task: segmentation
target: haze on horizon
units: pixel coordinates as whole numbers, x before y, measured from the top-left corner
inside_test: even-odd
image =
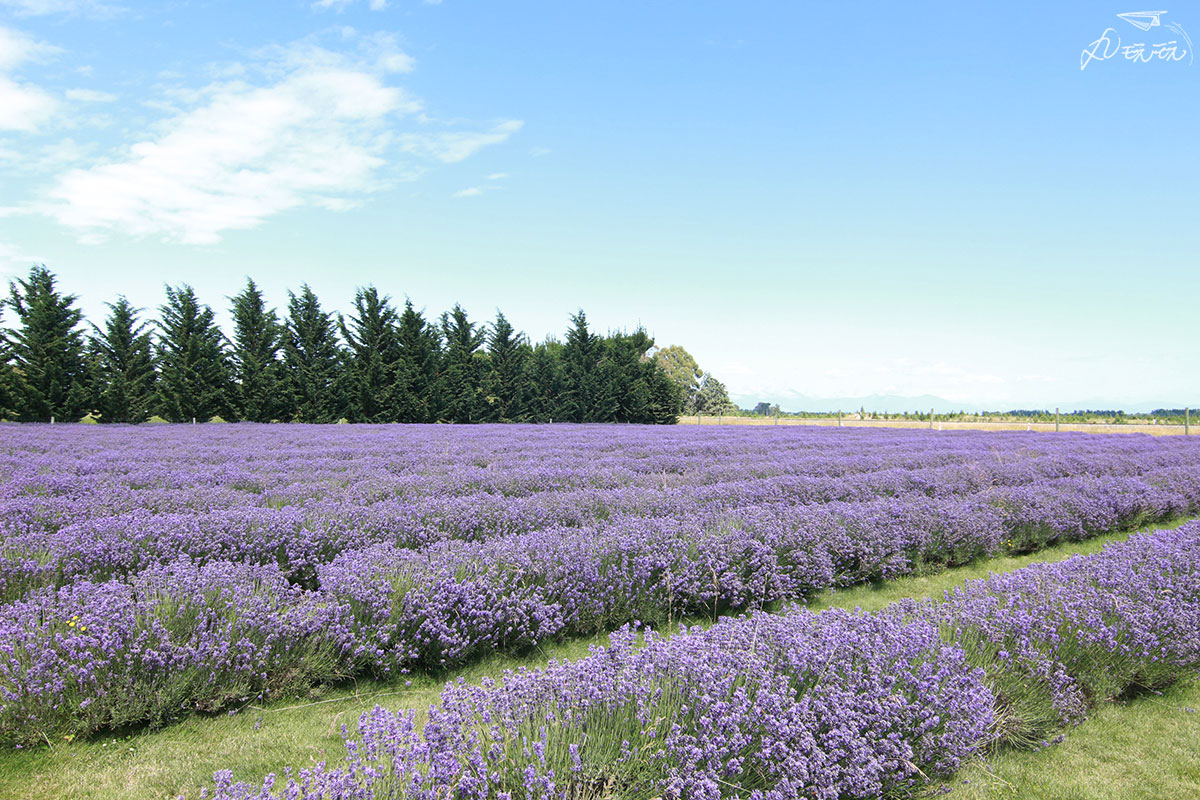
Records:
[[[1197,66],[1183,60],[1081,62],[1080,52],[1111,26],[1129,43],[1154,39],[1115,16],[1130,9],[1079,2],[982,8],[915,4],[810,12],[796,4],[677,2],[646,6],[399,0],[178,4],[92,0],[0,0],[0,276],[6,281],[44,262],[96,323],[119,292],[153,316],[167,284],[190,283],[228,326],[228,299],[252,276],[278,307],[306,281],[329,308],[347,311],[356,286],[371,284],[437,314],[459,301],[477,321],[503,313],[534,340],[563,332],[579,307],[599,330],[645,326],[661,345],[681,344],[724,383],[739,406],[815,398],[933,395],[970,408],[1200,406],[1198,290]],[[1191,3],[1163,15],[1200,41],[1200,6]]]

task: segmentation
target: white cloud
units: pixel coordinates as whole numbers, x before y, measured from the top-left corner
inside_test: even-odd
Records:
[[[518,120],[508,120],[493,127],[489,132],[448,132],[409,134],[402,136],[400,140],[401,148],[406,152],[417,155],[432,157],[444,163],[455,163],[465,160],[486,146],[503,142],[522,127],[523,123]]]
[[[104,161],[63,171],[39,201],[27,207],[75,230],[82,241],[98,241],[115,232],[192,244],[214,244],[225,231],[254,228],[279,212],[306,206],[340,212],[360,205],[364,197],[397,181],[417,179],[425,169],[420,160],[450,163],[463,160],[487,145],[505,140],[522,125],[517,121],[503,123],[483,132],[400,133],[396,129],[403,117],[419,112],[422,104],[385,80],[386,73],[412,68],[390,36],[361,37],[349,30],[357,48],[353,57],[318,47],[309,41],[259,52],[260,61],[229,73],[245,77],[214,83],[201,89],[174,89],[158,107],[167,116],[132,145]],[[412,117],[413,125],[428,126]],[[394,157],[409,155],[401,164]]]
[[[333,10],[340,13],[347,7],[355,2],[355,0],[316,0],[311,5],[312,9],[321,11],[328,10]],[[371,11],[381,11],[386,9],[389,5],[388,0],[369,0],[368,6]]]
[[[496,172],[488,175],[486,180],[492,181],[496,181],[506,179],[511,176],[508,174],[510,173]]]
[[[479,196],[484,193],[484,187],[469,187],[453,193],[452,197],[459,198]]]
[[[113,102],[117,99],[116,95],[109,93],[100,91],[85,89],[72,89],[66,91],[65,96],[70,100],[81,102],[104,103]]]
[[[0,0],[0,7],[10,8],[19,16],[38,16],[56,14],[100,16],[107,16],[119,12],[120,8],[89,0]]]
[[[91,239],[109,229],[191,243],[217,242],[222,231],[255,227],[275,213],[304,205],[343,208],[342,194],[368,192],[375,188],[374,172],[383,164],[384,124],[388,116],[408,106],[402,90],[387,86],[375,75],[345,67],[317,64],[296,69],[273,85],[258,88],[238,81],[205,89],[206,102],[190,110],[180,111],[163,123],[157,136],[133,144],[119,160],[61,174],[42,211]]]
[[[56,48],[40,43],[13,29],[0,26],[0,130],[32,132],[53,115],[59,103],[44,90],[31,84],[18,82],[10,73],[21,64],[57,52]]]

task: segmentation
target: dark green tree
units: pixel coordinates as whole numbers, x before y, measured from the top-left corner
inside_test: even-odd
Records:
[[[521,420],[525,413],[524,400],[527,393],[524,379],[525,367],[531,352],[523,334],[517,332],[502,313],[498,312],[487,338],[488,370],[484,384],[484,394],[487,405],[487,420],[497,422],[507,422]]]
[[[400,315],[397,334],[400,360],[397,371],[394,398],[398,422],[433,422],[439,417],[441,403],[439,374],[442,358],[440,332],[424,318],[423,314],[415,309],[410,300],[406,300],[404,308]]]
[[[348,322],[339,315],[339,329],[348,346],[346,361],[349,406],[353,421],[376,422],[390,422],[399,419],[398,405],[395,401],[395,390],[400,354],[397,326],[398,316],[387,295],[381,297],[374,286],[357,290],[354,301],[355,313]]]
[[[483,391],[483,384],[487,371],[486,356],[479,352],[487,336],[487,331],[469,321],[467,314],[457,303],[451,311],[443,314],[441,324],[445,345],[440,376],[442,388],[442,416],[445,420],[458,423],[472,423],[486,419],[487,411]]]
[[[13,368],[12,372],[14,403],[19,418],[23,420],[49,420],[52,416],[62,420],[74,420],[85,414],[88,396],[84,338],[79,326],[83,314],[75,307],[76,295],[61,295],[56,288],[56,278],[43,264],[32,268],[27,278],[11,281],[7,305],[14,313],[19,327],[6,330]]]
[[[564,420],[575,422],[592,422],[606,415],[610,401],[606,375],[602,385],[600,363],[603,357],[603,344],[599,337],[589,330],[585,313],[581,310],[571,316],[572,328],[568,330],[562,352],[564,386],[562,405]]]
[[[235,390],[234,396],[239,418],[256,422],[268,422],[283,416],[280,401],[280,383],[282,368],[278,357],[284,333],[275,311],[267,308],[263,295],[253,280],[248,279],[244,290],[232,299],[232,315],[234,323],[234,338],[230,357]]]
[[[93,403],[101,421],[105,423],[140,423],[149,416],[154,406],[156,378],[154,354],[149,322],[139,320],[135,309],[123,295],[114,303],[107,303],[110,310],[103,329],[95,326],[88,346],[92,368],[92,391]]]
[[[192,420],[206,421],[214,416],[233,418],[236,413],[231,404],[232,384],[225,338],[215,323],[215,315],[211,308],[200,303],[191,286],[185,284],[177,288],[166,286],[167,301],[160,309],[158,356],[160,371],[157,394],[159,414],[170,421],[181,422]]]
[[[710,373],[705,373],[696,396],[696,407],[699,413],[707,415],[714,415],[729,414],[736,408],[730,399],[725,385]]]
[[[281,410],[282,418],[298,422],[315,423],[336,422],[342,412],[340,369],[341,361],[335,325],[331,314],[324,312],[318,298],[306,283],[298,295],[289,292],[288,314],[283,337],[283,394],[287,399],[287,407]]]
[[[522,421],[545,423],[556,420],[565,421],[569,420],[565,399],[565,379],[563,363],[563,344],[553,339],[548,339],[534,346],[525,363],[525,395]]]
[[[12,362],[12,353],[8,337],[0,334],[0,421],[16,418],[17,414],[15,392],[16,376]],[[0,302],[0,322],[3,322],[3,314],[4,304]]]

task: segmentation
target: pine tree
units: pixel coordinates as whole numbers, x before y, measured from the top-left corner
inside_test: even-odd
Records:
[[[601,385],[599,368],[603,353],[602,341],[589,330],[585,313],[581,310],[571,316],[572,328],[568,331],[562,354],[563,359],[564,391],[562,404],[565,420],[576,422],[592,422],[602,411],[601,405],[608,397],[607,385]]]
[[[349,348],[346,361],[350,407],[355,421],[376,422],[395,422],[400,416],[394,393],[400,358],[397,324],[398,317],[387,296],[381,296],[373,286],[357,290],[354,302],[356,314],[350,317],[350,325],[339,314],[339,329]]]
[[[342,412],[340,392],[340,355],[335,326],[331,315],[324,312],[317,297],[306,283],[298,296],[289,292],[288,316],[283,337],[283,385],[288,404],[281,412],[285,419],[309,423],[335,422]]]
[[[426,321],[421,312],[415,310],[410,300],[406,300],[404,309],[400,315],[397,335],[400,360],[398,365],[393,399],[397,409],[397,419],[402,422],[432,422],[439,418],[441,404],[439,378],[442,357],[440,335],[438,329]]]
[[[525,365],[525,382],[527,394],[521,420],[540,423],[569,420],[569,411],[565,402],[565,380],[563,362],[563,345],[551,338],[533,347]]]
[[[92,395],[101,423],[140,423],[150,415],[155,401],[155,386],[157,378],[149,322],[138,320],[137,311],[123,295],[114,303],[107,303],[110,311],[103,330],[95,326],[89,344],[93,376]]]
[[[8,420],[17,416],[15,393],[16,377],[12,362],[12,351],[7,337],[0,334],[0,421]],[[0,322],[3,322],[3,314],[4,304],[0,302]]]
[[[442,414],[444,419],[458,423],[478,422],[486,417],[486,403],[483,397],[483,381],[487,371],[486,356],[478,352],[488,333],[469,320],[461,306],[456,304],[451,311],[443,314],[441,323],[445,346],[441,379],[444,403]]]
[[[10,377],[15,378],[14,397],[18,417],[23,420],[78,419],[87,409],[87,376],[84,355],[84,338],[79,326],[83,314],[75,307],[76,295],[62,295],[55,289],[56,277],[43,265],[32,267],[27,279],[18,279],[10,283],[10,295],[6,302],[15,315],[20,327],[6,331],[14,369]]]
[[[158,406],[160,415],[171,421],[207,420],[214,416],[232,418],[235,412],[230,403],[232,387],[225,338],[215,323],[215,315],[211,308],[199,302],[191,286],[185,284],[178,288],[166,287],[167,301],[160,309],[158,359],[160,366],[160,378],[158,384]]]
[[[245,289],[232,299],[232,315],[234,322],[234,339],[231,357],[237,410],[241,419],[257,422],[268,422],[281,416],[279,385],[281,374],[279,355],[283,333],[275,311],[267,308],[262,293],[253,281],[248,279]]]
[[[484,384],[484,393],[488,408],[487,417],[489,421],[508,422],[522,419],[525,413],[525,384],[523,379],[526,364],[531,352],[523,334],[518,334],[503,314],[499,312],[488,336],[488,371]]]

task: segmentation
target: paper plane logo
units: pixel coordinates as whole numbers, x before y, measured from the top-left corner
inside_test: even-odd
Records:
[[[1117,16],[1143,31],[1149,31],[1150,28],[1160,26],[1160,16],[1167,13],[1166,11],[1143,11],[1141,12],[1130,12],[1117,14]]]

